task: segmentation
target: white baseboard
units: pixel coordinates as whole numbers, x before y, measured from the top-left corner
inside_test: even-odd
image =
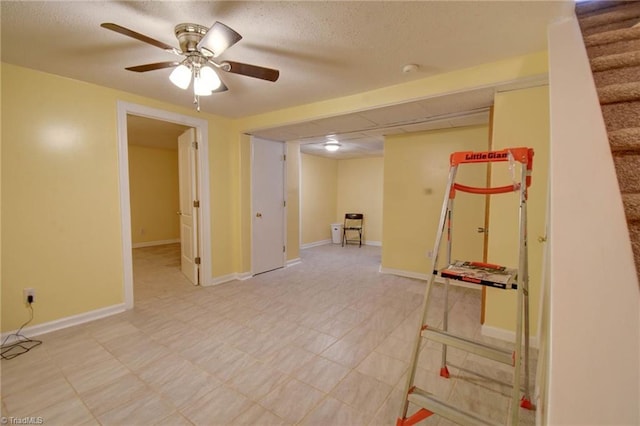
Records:
[[[332,242],[331,238],[327,240],[323,240],[310,243],[308,243],[300,245],[300,249],[302,250],[314,247],[324,245],[333,243]]]
[[[162,240],[145,242],[135,243],[132,244],[132,248],[138,248],[155,246],[162,245],[180,243],[180,239],[170,239],[168,240]]]
[[[486,325],[481,325],[481,334],[484,336],[498,339],[513,343],[515,342],[515,332],[513,331]],[[538,349],[538,340],[537,336],[530,336],[529,341],[530,347]]]
[[[302,262],[300,258],[294,258],[296,259],[287,260],[285,266],[285,267],[289,267],[302,263]]]
[[[332,240],[322,240],[320,241],[314,242],[301,245],[300,248],[302,250],[318,246],[330,244],[340,245],[342,243],[333,243]],[[364,241],[363,239],[363,245],[374,246],[382,246],[382,242],[380,241]]]
[[[401,270],[390,268],[385,268],[380,265],[379,272],[381,273],[390,274],[405,277],[427,281],[429,277],[428,274],[411,271]],[[454,280],[450,280],[450,284],[455,286],[473,289],[475,290],[479,290],[482,288],[480,286]],[[444,284],[444,280],[440,277],[436,277],[434,281],[439,283]]]
[[[78,325],[121,313],[127,310],[124,303],[123,303],[71,316],[25,328],[20,332],[28,337],[32,337],[52,332],[73,326]],[[1,334],[1,340],[3,341],[8,336],[14,334],[18,330],[14,330]],[[16,338],[9,338],[6,343],[12,343]]]
[[[253,276],[249,271],[244,273],[233,273],[218,277],[214,277],[207,283],[201,285],[205,287],[218,285],[226,283],[232,281],[237,280],[242,281],[250,278]]]

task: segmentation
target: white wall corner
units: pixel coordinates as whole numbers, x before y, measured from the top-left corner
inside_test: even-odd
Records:
[[[578,21],[575,17],[550,24],[548,32],[551,126],[550,163],[550,198],[549,244],[550,256],[549,264],[550,288],[549,300],[548,373],[546,417],[541,420],[543,424],[640,424],[638,405],[640,398],[640,320],[638,284],[624,212],[603,117]],[[586,379],[589,386],[580,386]]]

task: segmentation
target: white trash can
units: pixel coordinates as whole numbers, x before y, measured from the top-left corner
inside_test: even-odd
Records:
[[[331,223],[332,242],[335,244],[341,244],[342,240],[343,230],[343,224],[341,223],[333,223],[332,225]]]

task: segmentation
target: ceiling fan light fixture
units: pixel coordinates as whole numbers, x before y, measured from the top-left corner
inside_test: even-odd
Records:
[[[194,78],[194,94],[197,96],[209,96],[213,93],[212,92],[202,77],[196,76]]]
[[[172,71],[169,78],[172,83],[178,87],[184,90],[188,88],[191,81],[192,71],[187,65],[181,64]]]
[[[334,152],[340,149],[341,145],[338,141],[334,140],[330,140],[324,143],[324,149],[330,152]]]
[[[211,67],[203,66],[200,70],[200,82],[207,88],[212,92],[216,91],[221,85],[221,81],[218,75]]]

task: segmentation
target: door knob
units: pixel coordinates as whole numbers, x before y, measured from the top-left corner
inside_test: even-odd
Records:
[[[181,211],[177,211],[176,214],[180,216],[182,215]]]
[[[487,232],[487,229],[483,227],[478,227],[477,230],[478,233],[483,233]]]
[[[256,216],[256,217],[261,218],[262,216],[262,214],[261,213],[257,213]]]

